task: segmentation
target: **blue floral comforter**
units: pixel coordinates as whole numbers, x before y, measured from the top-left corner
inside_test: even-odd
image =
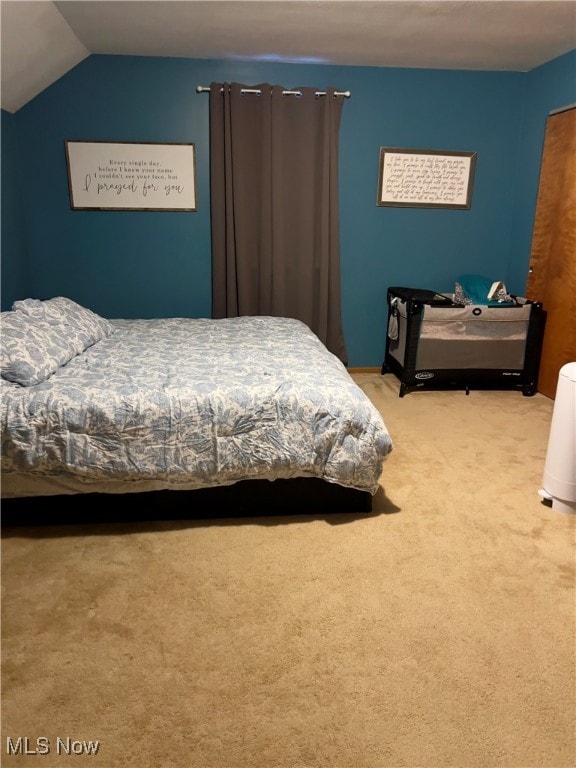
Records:
[[[93,344],[39,384],[25,387],[2,379],[2,472],[50,476],[69,476],[81,481],[156,479],[169,488],[184,484],[199,488],[232,483],[245,479],[271,479],[301,476],[316,477],[375,494],[384,460],[393,446],[382,417],[340,362],[302,322],[289,318],[243,317],[218,320],[194,319],[113,320],[114,334]]]

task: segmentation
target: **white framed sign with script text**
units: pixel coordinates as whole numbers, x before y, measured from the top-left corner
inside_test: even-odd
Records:
[[[77,210],[196,211],[196,172],[195,145],[191,143],[144,143],[92,141],[65,141],[66,158],[71,208]]]
[[[380,147],[377,205],[382,206],[470,209],[476,160],[476,152],[468,152]]]

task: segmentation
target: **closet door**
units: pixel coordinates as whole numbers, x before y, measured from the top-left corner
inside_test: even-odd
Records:
[[[530,270],[527,283],[527,298],[542,302],[547,315],[538,386],[538,391],[550,398],[554,398],[560,368],[566,363],[576,361],[576,106],[549,116],[546,129],[531,252]]]

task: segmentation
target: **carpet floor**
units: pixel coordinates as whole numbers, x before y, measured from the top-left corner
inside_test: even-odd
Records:
[[[2,721],[1,766],[101,768],[572,768],[576,765],[575,590],[575,518],[553,510],[539,499],[553,403],[539,394],[529,399],[516,392],[417,392],[400,399],[396,377],[360,372],[353,377],[381,411],[394,441],[371,514],[266,517],[90,524],[2,528]]]

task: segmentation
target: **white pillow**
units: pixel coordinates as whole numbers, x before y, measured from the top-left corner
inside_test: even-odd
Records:
[[[39,383],[55,372],[59,367],[98,341],[111,335],[115,329],[108,321],[90,310],[65,297],[58,297],[48,300],[26,299],[13,303],[12,311],[2,312],[0,328],[1,336],[1,374],[4,379],[25,386],[31,386]]]
[[[2,312],[0,321],[1,343],[0,364],[2,377],[7,380],[25,386],[31,386],[41,382],[82,350],[75,339],[67,335],[65,327],[41,318],[37,318],[18,312],[9,311]]]
[[[78,341],[84,349],[105,337],[110,336],[113,332],[113,326],[105,319],[88,309],[68,298],[62,297],[58,297],[47,300],[27,299],[15,302],[11,310],[21,312],[32,317],[65,325],[68,329],[70,334],[78,337]]]

